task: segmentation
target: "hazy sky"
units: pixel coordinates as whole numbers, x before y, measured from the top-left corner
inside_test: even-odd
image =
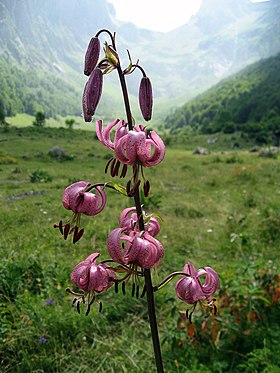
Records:
[[[116,10],[116,17],[118,20],[131,22],[140,27],[153,30],[166,32],[181,26],[187,22],[193,14],[196,14],[199,9],[202,0],[107,0],[112,3],[113,3]],[[252,0],[254,2],[261,1],[263,0]]]

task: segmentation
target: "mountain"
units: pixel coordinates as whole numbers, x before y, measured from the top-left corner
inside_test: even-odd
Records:
[[[275,136],[280,137],[280,54],[277,55],[257,62],[247,67],[233,76],[222,81],[210,89],[176,110],[166,118],[165,124],[172,134],[182,135],[191,131],[203,133],[215,133],[219,132],[230,133],[237,131],[241,132],[260,142],[269,142],[269,138]]]
[[[135,62],[139,56],[140,62],[152,80],[156,102],[154,118],[163,118],[173,105],[182,104],[221,79],[241,69],[251,63],[274,54],[280,51],[279,26],[280,4],[278,0],[272,0],[262,3],[252,3],[248,0],[203,0],[199,12],[184,26],[168,33],[154,32],[138,28],[134,24],[116,21],[114,7],[105,0],[23,0],[0,0],[0,88],[3,93],[2,99],[7,116],[20,111],[25,111],[32,114],[39,108],[51,115],[68,113],[80,115],[81,111],[80,99],[85,81],[83,74],[83,64],[84,54],[89,40],[100,28],[106,28],[117,32],[117,40],[121,56],[126,58],[126,48],[128,48]],[[119,115],[120,100],[119,95],[119,83],[112,74],[106,77],[104,94],[97,114],[109,118]],[[136,79],[128,77],[129,90],[132,94],[132,103],[136,108],[139,79],[136,74]]]

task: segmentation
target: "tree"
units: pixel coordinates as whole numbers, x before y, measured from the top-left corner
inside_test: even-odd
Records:
[[[69,130],[72,130],[73,128],[74,123],[75,125],[75,120],[72,118],[68,119],[67,120],[66,118],[65,123]]]
[[[35,116],[35,121],[33,121],[33,125],[38,127],[42,127],[45,126],[46,122],[45,114],[43,112],[39,111],[38,111]]]

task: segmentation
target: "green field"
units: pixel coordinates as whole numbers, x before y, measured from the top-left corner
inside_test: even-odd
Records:
[[[153,354],[145,299],[131,298],[128,291],[125,296],[110,289],[102,298],[103,310],[100,314],[96,305],[87,318],[82,310],[80,315],[73,309],[65,288],[71,285],[69,275],[75,265],[94,251],[100,251],[103,259],[107,258],[106,241],[108,233],[118,226],[119,213],[132,203],[129,199],[111,190],[107,192],[108,201],[104,211],[95,217],[81,219],[86,233],[75,246],[70,240],[64,241],[53,225],[61,219],[65,221],[71,216],[62,208],[61,199],[64,188],[76,180],[87,180],[93,183],[111,181],[111,177],[104,174],[104,168],[110,153],[95,139],[95,133],[78,130],[72,131],[62,128],[10,127],[7,132],[0,128],[0,196],[1,200],[0,283],[0,352],[1,372],[155,372]],[[182,269],[187,260],[199,268],[209,265],[220,274],[221,284],[217,297],[219,312],[216,317],[205,319],[199,308],[191,326],[180,315],[179,311],[185,311],[186,306],[175,297],[174,281],[155,294],[159,330],[166,372],[279,372],[280,360],[278,350],[280,340],[279,309],[280,179],[280,158],[262,158],[245,150],[219,151],[218,146],[208,155],[193,155],[190,143],[177,150],[171,139],[165,160],[157,167],[144,171],[151,184],[151,196],[144,201],[144,209],[162,216],[161,229],[158,238],[165,247],[165,258],[153,273],[154,285],[171,272]],[[51,157],[48,152],[54,145],[64,149],[66,157],[60,160]],[[125,185],[124,181],[117,178],[115,182]]]

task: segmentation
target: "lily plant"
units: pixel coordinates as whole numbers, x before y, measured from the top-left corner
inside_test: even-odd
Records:
[[[80,240],[84,233],[84,229],[80,228],[82,215],[90,217],[102,212],[106,204],[106,188],[111,188],[127,198],[133,200],[134,207],[127,207],[120,213],[118,226],[109,233],[106,244],[109,258],[98,262],[101,253],[93,252],[84,260],[76,265],[70,276],[74,289],[66,288],[73,297],[72,301],[80,314],[80,307],[86,305],[87,316],[95,300],[99,305],[99,311],[103,310],[101,299],[103,293],[114,287],[116,293],[120,284],[124,294],[127,285],[131,286],[131,296],[142,297],[146,294],[151,332],[156,364],[158,373],[164,371],[155,310],[154,293],[170,282],[174,277],[179,277],[175,287],[176,296],[188,305],[186,315],[190,322],[197,303],[204,302],[211,308],[211,315],[216,314],[217,310],[213,296],[219,286],[219,277],[215,270],[208,266],[197,271],[191,262],[187,262],[182,271],[173,272],[157,285],[153,285],[151,272],[164,258],[164,247],[156,237],[161,230],[158,216],[144,212],[140,194],[140,187],[143,187],[144,196],[148,198],[150,191],[150,183],[143,173],[146,168],[157,166],[165,157],[165,144],[159,135],[153,130],[148,131],[144,124],[136,124],[132,115],[126,81],[126,76],[139,69],[142,75],[139,87],[139,106],[144,120],[148,122],[152,118],[153,100],[152,85],[139,61],[134,64],[128,51],[129,65],[123,70],[116,46],[116,35],[105,29],[101,29],[90,41],[85,55],[84,72],[89,78],[85,85],[82,97],[83,114],[85,122],[91,122],[102,95],[104,76],[114,71],[118,74],[126,112],[126,118],[117,118],[105,126],[100,118],[96,122],[96,133],[100,142],[112,152],[112,156],[105,166],[105,174],[109,171],[112,178],[117,177],[124,179],[131,168],[131,175],[124,186],[111,181],[92,184],[88,181],[79,181],[67,187],[63,193],[62,202],[65,209],[72,211],[72,215],[66,223],[60,222],[54,225],[66,239],[72,234],[74,244]],[[104,44],[104,55],[101,57],[100,34],[106,34],[110,40]]]

